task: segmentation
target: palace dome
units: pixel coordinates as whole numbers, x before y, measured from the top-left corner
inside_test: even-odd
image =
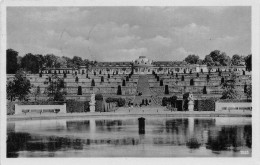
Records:
[[[134,65],[137,66],[151,66],[152,64],[152,60],[147,59],[146,56],[139,56],[139,58],[134,61]]]

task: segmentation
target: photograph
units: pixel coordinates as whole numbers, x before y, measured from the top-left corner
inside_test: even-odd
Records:
[[[252,43],[252,13],[253,7],[249,5],[239,6],[170,6],[166,5],[148,6],[117,6],[16,6],[5,6],[6,39],[4,53],[1,58],[5,59],[4,84],[4,96],[2,110],[5,117],[5,132],[1,132],[6,139],[0,141],[6,145],[5,153],[0,153],[8,160],[20,158],[217,158],[252,158],[254,144],[252,127],[253,109],[252,98],[253,77],[260,75],[253,74],[252,67]]]

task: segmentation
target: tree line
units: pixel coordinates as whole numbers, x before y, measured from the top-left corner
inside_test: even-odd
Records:
[[[81,57],[75,56],[71,58],[63,56],[61,57],[51,54],[47,54],[45,55],[28,53],[24,56],[19,56],[18,52],[12,49],[7,49],[6,53],[7,65],[7,74],[14,74],[20,69],[33,74],[38,73],[40,69],[45,68],[77,68],[80,66],[86,66],[87,69],[97,64],[97,61],[91,61],[87,59],[82,59]],[[245,63],[247,71],[252,71],[252,54],[245,56],[234,54],[231,59],[226,53],[219,50],[215,50],[206,55],[202,61],[198,55],[192,54],[187,56],[184,60],[189,64],[204,64],[208,66],[237,66],[241,65]]]
[[[96,64],[98,62],[94,61],[91,61],[87,59],[82,59],[81,57],[75,56],[72,58],[66,57],[64,56],[60,57],[53,54],[46,54],[46,55],[27,53],[27,54],[23,56],[19,56],[18,52],[12,49],[7,49],[6,53],[7,67],[7,74],[14,74],[19,70],[21,69],[27,72],[29,72],[33,74],[39,73],[39,70],[43,68],[77,68],[80,66],[85,66],[88,68]]]
[[[225,52],[221,52],[220,50],[215,50],[211,52],[209,52],[211,53],[205,56],[204,60],[200,59],[201,58],[197,55],[193,54],[187,56],[187,57],[183,60],[189,64],[204,64],[208,66],[238,66],[243,65],[243,62],[246,66],[246,69],[249,71],[253,70],[252,69],[252,55],[250,54],[246,56],[245,56],[234,54],[231,59]]]

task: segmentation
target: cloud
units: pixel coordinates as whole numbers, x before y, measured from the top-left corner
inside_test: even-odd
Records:
[[[250,12],[252,11],[245,7],[227,7],[9,7],[7,10],[7,46],[18,51],[20,56],[29,53],[34,53],[43,54],[52,53],[59,56],[78,56],[92,60],[103,61],[127,61],[132,61],[140,55],[145,55],[153,60],[183,60],[185,56],[193,52],[203,58],[211,51],[216,49],[220,49],[230,55],[243,53],[248,54],[251,52]],[[237,15],[241,16],[237,20]]]

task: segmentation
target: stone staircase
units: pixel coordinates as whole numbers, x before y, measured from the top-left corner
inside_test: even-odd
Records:
[[[148,101],[151,100],[150,105],[153,106],[157,106],[156,102],[155,104],[153,97],[152,99],[152,94],[149,87],[149,83],[148,80],[147,75],[139,75],[138,83],[137,85],[137,89],[138,93],[141,92],[142,92],[142,95],[140,96],[135,96],[134,105],[136,104],[140,104],[141,103],[143,99],[147,99]]]

